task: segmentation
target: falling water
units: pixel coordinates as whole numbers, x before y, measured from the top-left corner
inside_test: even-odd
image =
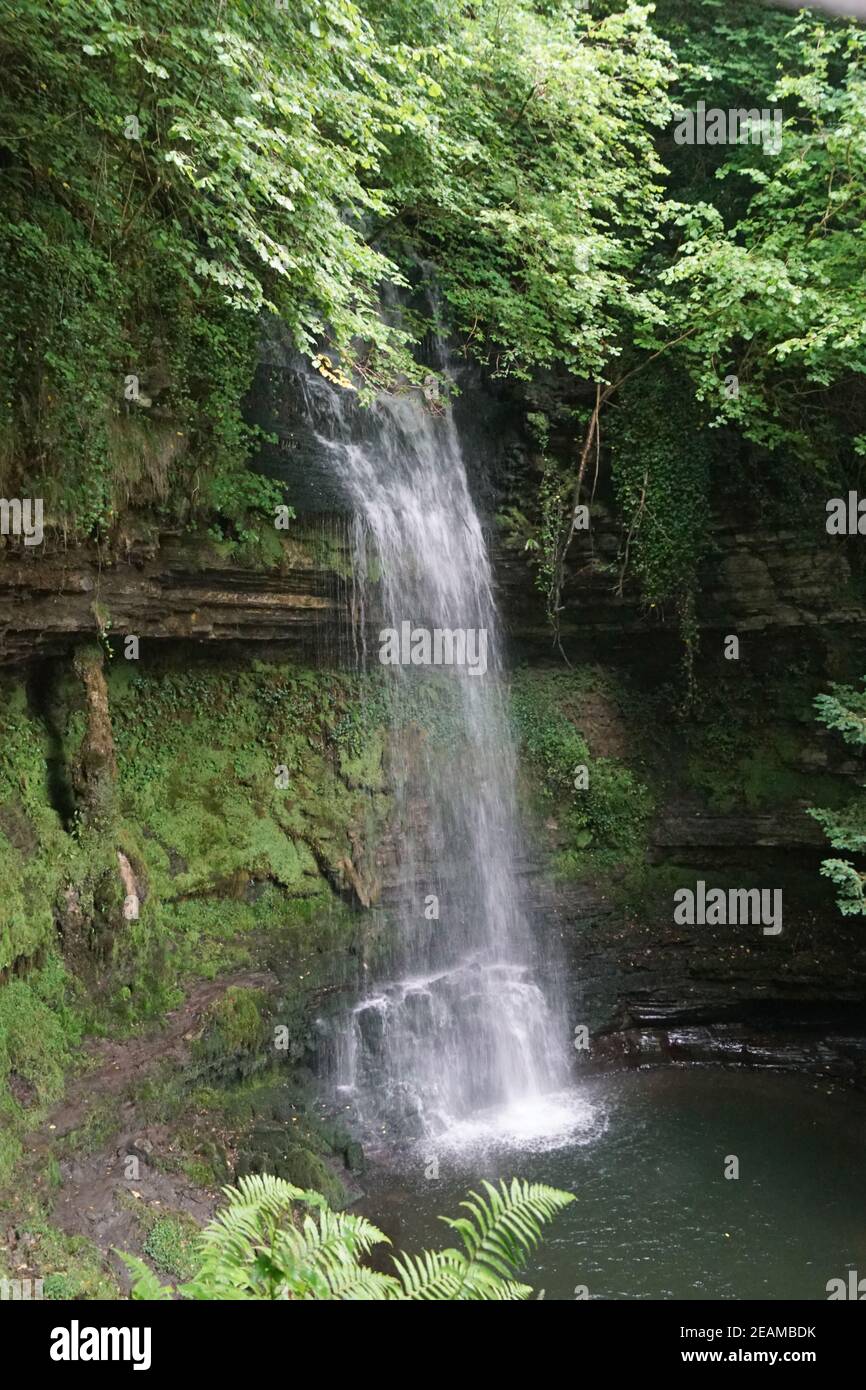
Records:
[[[351,1013],[339,1043],[338,1082],[364,1124],[416,1135],[441,1133],[495,1106],[515,1112],[562,1085],[565,1073],[561,1024],[536,980],[533,943],[524,912],[516,866],[520,852],[515,809],[515,752],[503,701],[500,634],[486,545],[469,489],[459,437],[450,409],[430,408],[420,393],[383,397],[368,411],[355,408],[351,396],[309,376],[304,383],[308,414],[352,513],[357,652],[361,663],[384,671],[389,687],[397,807],[401,846],[397,898],[398,934],[394,977],[373,983]],[[379,627],[400,630],[407,621],[413,629],[468,630],[487,661],[437,668],[409,665],[379,667]],[[417,713],[425,681],[451,711],[447,736],[431,737]]]

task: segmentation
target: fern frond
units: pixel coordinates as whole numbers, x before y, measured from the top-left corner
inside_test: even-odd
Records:
[[[360,1267],[352,1271],[352,1278],[342,1286],[336,1296],[341,1301],[392,1301],[400,1297],[400,1287],[397,1280],[390,1276]]]
[[[308,1215],[304,1220],[301,1230],[282,1231],[274,1247],[274,1259],[277,1264],[293,1270],[292,1291],[296,1297],[319,1297],[342,1299],[361,1267],[358,1260],[387,1239],[368,1219],[350,1213],[334,1212],[324,1206],[317,1214],[318,1220]]]
[[[173,1289],[161,1284],[156,1275],[144,1261],[137,1257],[115,1250],[115,1252],[126,1266],[132,1277],[131,1298],[135,1300],[148,1301],[165,1301],[172,1299]]]
[[[361,1262],[386,1236],[363,1216],[332,1211],[320,1194],[302,1190],[270,1175],[252,1175],[223,1190],[228,1202],[199,1238],[200,1267],[194,1279],[177,1290],[184,1298],[218,1300],[295,1300],[392,1301],[522,1300],[533,1291],[513,1278],[514,1272],[538,1243],[543,1225],[573,1199],[572,1195],[546,1186],[514,1180],[497,1188],[484,1182],[485,1195],[473,1192],[461,1205],[468,1215],[445,1221],[460,1237],[464,1248],[395,1256],[396,1277],[373,1271]],[[122,1256],[133,1276],[133,1298],[143,1299],[170,1298],[174,1290],[164,1288],[147,1265],[131,1256]],[[307,1208],[299,1221],[297,1207]]]
[[[424,1251],[417,1255],[405,1254],[393,1257],[402,1289],[401,1299],[412,1301],[454,1300],[458,1298],[464,1279],[467,1262],[465,1257],[457,1250]]]
[[[484,1298],[488,1301],[525,1301],[530,1298],[534,1291],[531,1286],[522,1284],[512,1280],[499,1280],[491,1284],[489,1291],[484,1294]]]
[[[474,1192],[460,1205],[470,1213],[470,1217],[442,1218],[460,1236],[468,1257],[459,1299],[483,1299],[502,1296],[493,1290],[502,1280],[511,1281],[515,1272],[538,1245],[543,1225],[574,1199],[573,1195],[542,1184],[531,1184],[514,1178],[509,1186],[502,1180],[498,1189],[485,1180],[483,1184],[487,1197]]]

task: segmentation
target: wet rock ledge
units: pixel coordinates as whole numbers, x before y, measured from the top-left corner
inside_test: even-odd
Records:
[[[174,535],[125,543],[118,554],[92,546],[25,549],[9,546],[0,552],[0,663],[11,664],[68,651],[78,637],[104,631],[116,637],[132,633],[140,638],[291,643],[305,649],[337,637],[347,608],[344,558],[337,535],[320,523],[317,531],[278,541],[275,558],[264,568],[261,560],[238,558],[238,547]]]

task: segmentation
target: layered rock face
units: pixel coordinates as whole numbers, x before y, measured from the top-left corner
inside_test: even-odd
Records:
[[[279,561],[264,568],[259,561],[223,560],[216,545],[172,536],[127,545],[120,554],[103,554],[94,546],[36,550],[8,549],[0,557],[0,662],[7,665],[69,651],[79,637],[103,631],[117,638],[130,634],[150,640],[277,642],[308,650],[335,641],[347,608],[345,584],[338,570],[340,549],[337,529],[325,531],[323,522],[319,533],[329,536],[327,556],[315,535],[283,541]]]
[[[67,649],[78,633],[91,635],[108,618],[113,632],[192,641],[315,642],[329,639],[347,621],[351,602],[347,550],[340,516],[325,514],[293,523],[276,562],[221,556],[219,544],[173,535],[127,543],[112,554],[92,546],[27,549],[9,546],[0,552],[0,660],[9,663]],[[701,570],[698,622],[704,632],[777,633],[801,628],[811,637],[841,626],[866,629],[866,587],[852,566],[846,541],[788,531],[746,530],[728,527],[713,530],[712,554]],[[647,613],[633,587],[619,594],[615,563],[620,541],[619,529],[602,515],[590,539],[580,537],[572,547],[563,595],[562,636],[566,651],[588,651],[587,642],[616,647],[618,639],[656,641],[660,632],[674,632],[671,614]],[[520,652],[546,654],[552,649],[541,596],[532,584],[524,555],[493,543],[493,554],[504,614],[514,646]]]
[[[822,528],[813,538],[802,532],[714,525],[708,555],[700,570],[697,623],[704,632],[769,633],[866,624],[866,589],[855,565],[858,556],[844,539],[827,537]],[[619,593],[617,557],[621,546],[621,529],[600,510],[594,513],[591,533],[576,533],[569,556],[562,600],[561,631],[566,652],[593,640],[607,643],[623,637],[652,639],[671,625],[672,614],[647,612],[633,586],[626,584]],[[550,637],[540,596],[527,581],[525,556],[499,547],[496,557],[504,604],[516,645],[529,650],[550,648]]]
[[[682,681],[682,649],[674,614],[646,610],[628,582],[618,591],[619,530],[599,507],[589,536],[577,534],[568,562],[561,618],[561,647],[576,669],[595,666],[626,687],[651,696],[644,711],[626,700],[579,699],[574,719],[594,753],[630,756],[640,750],[643,721],[653,722],[657,756],[644,774],[656,797],[644,848],[645,878],[623,884],[625,871],[584,875],[551,886],[538,860],[533,868],[539,917],[568,944],[575,1023],[587,1023],[593,1035],[591,1051],[578,1059],[606,1064],[703,1061],[804,1069],[862,1084],[866,1081],[866,948],[859,920],[840,916],[831,886],[820,874],[821,861],[833,852],[808,807],[843,803],[863,782],[863,769],[849,748],[815,722],[810,699],[834,680],[859,682],[866,625],[866,599],[856,545],[825,534],[716,525],[700,575],[696,667],[706,690],[724,682],[724,719],[712,708],[659,726],[651,694]],[[673,888],[693,886],[698,878],[710,884],[779,887],[784,893],[785,925],[777,939],[749,926],[677,926],[673,919]],[[515,656],[534,669],[557,662],[540,596],[527,581],[524,556],[500,547],[497,568]],[[723,660],[726,636],[739,638],[739,662]],[[561,851],[562,836],[552,822],[547,839]]]

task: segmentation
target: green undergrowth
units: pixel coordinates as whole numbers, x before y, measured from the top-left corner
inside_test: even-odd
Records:
[[[838,806],[845,793],[845,783],[829,766],[816,736],[813,701],[824,676],[807,661],[788,661],[782,658],[771,667],[757,669],[748,661],[749,651],[744,661],[732,663],[705,678],[699,690],[694,718],[681,727],[679,771],[685,785],[697,791],[717,813],[783,811],[819,801],[830,807]]]
[[[40,1204],[33,1201],[18,1217],[15,1229],[18,1243],[14,1252],[0,1250],[0,1274],[6,1268],[19,1263],[23,1254],[29,1270],[35,1270],[43,1282],[42,1295],[45,1300],[60,1301],[80,1300],[93,1301],[114,1301],[121,1298],[121,1290],[113,1275],[106,1269],[102,1254],[94,1242],[84,1236],[66,1234],[51,1223]],[[22,1277],[13,1272],[7,1277]]]
[[[194,1220],[182,1213],[155,1214],[150,1208],[142,1208],[140,1218],[144,1236],[143,1245],[144,1252],[162,1274],[182,1280],[190,1280],[196,1268],[195,1252],[200,1229]]]
[[[107,814],[95,820],[82,813],[80,769],[88,726],[84,692],[70,662],[44,663],[26,683],[6,679],[0,695],[0,866],[5,880],[0,916],[0,1186],[9,1180],[27,1133],[42,1123],[61,1093],[82,1036],[137,1033],[179,1005],[192,982],[240,970],[276,969],[282,981],[267,1009],[250,989],[229,990],[214,1007],[193,1046],[189,1074],[142,1077],[137,1098],[152,1119],[183,1108],[190,1083],[243,1080],[273,1057],[266,1028],[281,1026],[287,1039],[283,1060],[297,1066],[311,1044],[309,1001],[319,990],[355,980],[359,892],[375,903],[379,889],[376,852],[392,811],[392,777],[453,742],[458,726],[454,683],[442,678],[409,683],[402,706],[403,728],[395,727],[386,678],[312,669],[293,663],[246,662],[195,654],[133,662],[105,642],[105,672],[117,771]],[[63,1151],[100,1148],[117,1122],[116,1105],[92,1106]],[[138,920],[125,920],[118,851],[129,860],[140,898]],[[376,948],[381,913],[364,917],[368,953]],[[311,1160],[295,1155],[309,1186]]]
[[[55,952],[24,978],[13,977],[0,986],[0,1186],[7,1179],[21,1153],[21,1141],[24,1131],[45,1115],[49,1106],[62,1095],[65,1074],[82,1034],[82,1019],[75,1005],[75,990],[62,960]]]
[[[27,684],[7,679],[0,694],[0,865],[4,883],[0,914],[0,1180],[5,1182],[20,1152],[21,1138],[58,1098],[81,1034],[135,1030],[179,1003],[190,981],[281,958],[298,964],[298,997],[320,984],[334,961],[347,956],[354,929],[348,865],[361,882],[372,876],[372,856],[390,807],[386,771],[387,706],[380,682],[288,664],[239,667],[206,660],[144,668],[117,655],[105,666],[117,766],[114,820],[96,827],[80,816],[76,768],[86,724],[83,690],[68,664],[46,664]],[[126,854],[136,878],[141,902],[138,921],[125,921],[117,852]],[[228,1033],[244,1025],[246,1002],[230,995],[222,1022]]]
[[[605,755],[598,750],[604,739],[605,709],[616,709],[617,695],[610,682],[588,667],[569,671],[540,671],[523,669],[516,673],[512,686],[511,711],[537,811],[555,816],[561,845],[555,861],[559,870],[568,875],[603,869],[642,858],[653,801],[649,788],[624,757]]]

